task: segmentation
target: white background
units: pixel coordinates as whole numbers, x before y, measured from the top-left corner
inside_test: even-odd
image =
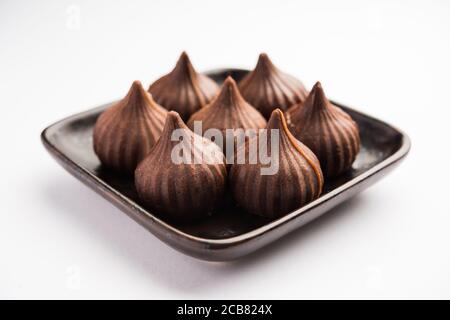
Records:
[[[0,214],[0,298],[450,298],[450,217],[448,188],[449,138],[450,1],[304,1],[87,1],[0,1],[0,135],[1,139]],[[196,260],[171,249],[67,173],[52,160],[41,145],[39,134],[44,127],[61,118],[123,96],[134,79],[141,79],[145,86],[171,69],[182,50],[187,50],[198,70],[224,66],[253,67],[260,52],[265,50],[280,68],[298,76],[309,88],[318,79],[329,96],[396,125],[410,135],[413,144],[411,153],[396,171],[365,192],[335,209],[331,213],[256,254],[233,263],[209,263]]]

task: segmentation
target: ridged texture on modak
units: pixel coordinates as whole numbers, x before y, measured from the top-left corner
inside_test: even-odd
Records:
[[[121,173],[129,174],[133,173],[138,163],[143,159],[158,140],[162,131],[167,113],[167,110],[163,108],[154,101],[149,93],[148,94],[139,81],[134,81],[127,95],[121,100],[109,108],[100,115],[95,124],[93,136],[94,150],[103,165]]]
[[[263,116],[254,108],[244,100],[240,93],[234,80],[229,76],[223,84],[219,93],[212,102],[192,115],[187,124],[193,131],[195,121],[201,121],[203,133],[209,129],[214,128],[220,130],[225,138],[226,129],[244,129],[242,130],[253,129],[257,130],[265,128],[267,123]],[[225,141],[222,142],[225,150]]]
[[[272,218],[277,218],[298,208],[319,197],[322,191],[324,181],[319,162],[312,152],[289,132],[285,119],[281,110],[275,109],[267,125],[268,133],[267,144],[262,144],[259,151],[269,155],[273,161],[278,164],[278,170],[274,170],[272,174],[262,175],[261,169],[264,165],[258,160],[255,164],[251,164],[250,158],[256,159],[254,155],[246,155],[246,164],[233,164],[230,173],[230,181],[235,201],[248,212],[254,214]],[[275,148],[273,154],[270,139],[274,133],[272,129],[278,130],[278,161]],[[248,152],[250,140],[245,146]],[[242,152],[242,148],[238,151]]]
[[[330,103],[326,97],[322,88],[321,84],[317,81],[304,103],[293,107],[287,113],[287,118],[291,132],[314,152],[319,159],[325,177],[334,177],[349,169],[354,161],[360,149],[360,140],[358,126],[347,113],[338,107]]]
[[[135,183],[137,191],[144,204],[162,214],[179,221],[188,221],[209,215],[223,198],[227,174],[224,156],[219,147],[209,140],[193,133],[183,122],[178,113],[171,111],[168,115],[161,138],[149,154],[139,165],[135,173]],[[171,137],[174,132],[175,142]]]
[[[266,54],[262,53],[259,57],[257,64],[254,70],[244,77],[239,83],[239,88],[243,98],[262,113],[264,117],[269,118],[272,112],[275,108],[279,108],[284,111],[295,104],[303,102],[307,95],[307,91],[302,83],[294,77],[281,71],[274,65]]]
[[[213,80],[206,76],[195,71],[187,54],[183,51],[175,67],[171,72],[157,80],[150,86],[148,91],[152,94],[156,102],[169,110],[173,110],[179,113],[184,122],[196,111],[210,102],[215,96],[218,90],[218,86]]]

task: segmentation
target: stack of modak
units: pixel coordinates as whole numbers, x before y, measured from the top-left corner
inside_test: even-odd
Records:
[[[94,128],[94,149],[102,165],[118,173],[133,176],[137,192],[144,205],[171,219],[186,221],[201,219],[211,214],[220,206],[228,187],[237,205],[249,213],[276,219],[321,196],[324,180],[336,177],[350,169],[360,149],[360,141],[358,127],[348,114],[327,99],[318,81],[309,92],[298,79],[278,69],[265,53],[260,55],[256,67],[237,83],[229,76],[220,87],[207,76],[196,72],[187,54],[183,52],[173,70],[156,81],[146,91],[139,81],[135,81],[124,98],[110,107],[99,116]],[[261,154],[270,159],[276,170],[263,174],[263,170],[268,164],[260,159]],[[218,144],[217,134],[208,137],[207,132],[213,130],[227,139]],[[256,132],[242,139],[234,132]],[[251,153],[252,146],[256,146],[259,151]],[[197,124],[201,127],[200,132],[194,130]],[[236,161],[239,154],[245,161]],[[257,133],[266,132],[265,139]]]

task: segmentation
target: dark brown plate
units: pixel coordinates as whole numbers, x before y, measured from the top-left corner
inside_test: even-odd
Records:
[[[132,179],[120,177],[104,169],[93,151],[92,140],[92,130],[98,116],[110,103],[72,116],[55,123],[44,130],[41,136],[43,144],[53,157],[69,172],[115,205],[167,244],[186,254],[205,260],[220,261],[236,259],[259,249],[325,213],[328,210],[365,189],[390,172],[407,154],[410,148],[410,140],[404,133],[381,121],[336,103],[351,115],[359,125],[362,147],[352,169],[346,174],[334,180],[326,182],[324,192],[321,197],[305,206],[279,219],[269,220],[249,215],[236,208],[228,195],[220,212],[204,221],[190,224],[178,224],[145,209],[139,202]],[[207,74],[220,84],[227,75],[232,75],[235,80],[241,79],[248,71],[243,70],[228,69],[208,72]]]

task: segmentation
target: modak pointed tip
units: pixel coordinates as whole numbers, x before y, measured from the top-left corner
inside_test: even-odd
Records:
[[[142,84],[140,80],[134,80],[132,83],[132,87],[142,87]]]
[[[261,69],[269,71],[273,71],[277,70],[273,63],[272,62],[269,57],[266,53],[261,53],[259,56],[257,64],[255,68],[255,70]]]
[[[323,88],[320,82],[318,80],[313,87],[310,93],[305,102],[305,105],[308,109],[308,106],[313,108],[314,109],[319,110],[328,107],[329,103],[329,101],[326,96],[324,92]]]
[[[142,85],[141,81],[137,80],[134,80],[131,85],[130,90],[129,88],[130,93],[134,93],[133,94],[145,92],[145,90]]]
[[[130,106],[139,107],[147,106],[159,108],[160,106],[155,102],[153,98],[145,89],[142,84],[140,80],[135,80],[132,84],[127,95]]]
[[[179,121],[183,121],[182,120],[178,112],[174,111],[169,111],[167,115],[166,122],[168,122],[177,123]]]
[[[272,129],[285,129],[287,125],[286,126],[286,122],[285,117],[283,111],[279,108],[275,108],[277,109],[273,110],[269,119],[267,126],[267,128]]]
[[[280,108],[276,108],[272,113],[273,115],[274,113],[276,117],[279,117],[284,118],[284,116],[283,112]]]
[[[183,129],[187,128],[186,125],[182,119],[178,112],[174,111],[169,111],[166,118],[166,122],[164,128],[166,131],[166,127],[170,132],[175,129],[178,128],[183,128]]]
[[[267,53],[263,52],[261,53],[260,54],[258,59],[260,62],[267,63],[271,63],[271,61]]]
[[[180,68],[184,70],[188,70],[192,68],[193,68],[191,61],[186,51],[183,51],[180,55],[176,65],[175,68],[175,69],[179,69]]]
[[[189,57],[186,51],[184,49],[180,55],[180,59],[179,57],[180,61],[181,59],[185,59],[189,60]]]
[[[230,76],[228,76],[222,85],[219,95],[223,95],[224,94],[232,96],[240,95],[238,96],[241,97],[236,83],[232,77]]]
[[[318,90],[323,90],[323,89],[322,85],[320,81],[316,81],[316,82],[313,86],[311,90],[311,91]]]
[[[236,87],[236,83],[234,79],[229,75],[228,75],[223,84],[223,86],[232,86]]]

